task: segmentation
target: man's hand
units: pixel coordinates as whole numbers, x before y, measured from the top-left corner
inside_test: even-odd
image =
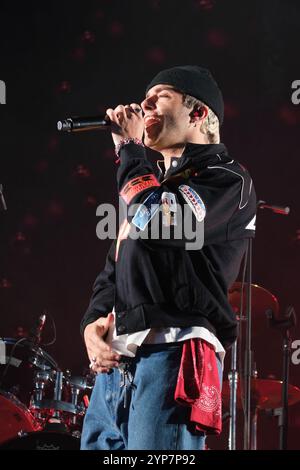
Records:
[[[106,113],[109,117],[111,121],[112,137],[115,145],[119,144],[122,139],[127,138],[136,138],[140,140],[142,139],[144,130],[144,123],[141,106],[135,103],[131,103],[133,104],[122,106],[124,105],[119,105],[114,109],[110,108],[106,110]]]
[[[114,320],[114,316],[110,312],[106,318],[101,318],[87,325],[84,331],[84,338],[91,365],[91,369],[95,372],[103,372],[101,373],[109,372],[110,369],[119,365],[118,361],[121,357],[111,349],[111,345],[107,343],[104,338],[107,333],[110,326]]]

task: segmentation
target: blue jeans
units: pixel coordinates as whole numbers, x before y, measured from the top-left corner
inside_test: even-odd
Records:
[[[123,377],[118,369],[114,369],[111,374],[101,374],[97,376],[90,403],[84,421],[81,443],[81,450],[201,450],[205,448],[205,434],[200,432],[194,432],[189,422],[190,409],[178,404],[174,401],[174,395],[181,358],[182,342],[156,345],[142,345],[138,350],[136,356],[130,365],[129,369],[133,379],[132,383],[126,379],[126,386],[120,386]],[[222,367],[217,355],[217,360],[220,378],[222,381]]]

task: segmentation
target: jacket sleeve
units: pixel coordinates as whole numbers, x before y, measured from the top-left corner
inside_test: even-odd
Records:
[[[81,334],[83,334],[85,328],[88,324],[93,322],[102,317],[106,317],[112,310],[114,305],[115,289],[115,251],[116,241],[113,242],[107,255],[105,266],[94,282],[93,291],[88,308],[82,319],[80,327]]]
[[[250,177],[246,171],[241,167],[233,169],[226,164],[202,168],[193,172],[188,170],[178,175],[174,175],[160,183],[156,178],[151,165],[146,158],[146,153],[144,148],[135,144],[128,144],[121,149],[121,161],[118,173],[118,186],[120,195],[128,206],[128,220],[142,232],[148,230],[148,234],[146,238],[141,237],[144,243],[154,246],[165,246],[189,249],[198,249],[207,244],[219,243],[225,242],[229,239],[242,238],[253,235],[243,229],[255,214],[255,195]],[[200,247],[197,242],[196,248],[190,248],[198,235],[202,234],[202,243]],[[231,230],[231,224],[234,219],[235,230]],[[175,226],[181,223],[181,230]],[[153,226],[156,231],[153,237]]]

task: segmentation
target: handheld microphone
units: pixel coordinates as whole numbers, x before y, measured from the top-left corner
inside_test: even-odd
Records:
[[[63,132],[75,132],[95,130],[110,130],[110,126],[111,122],[109,117],[106,115],[102,116],[84,117],[70,117],[63,120],[57,122],[57,130]]]

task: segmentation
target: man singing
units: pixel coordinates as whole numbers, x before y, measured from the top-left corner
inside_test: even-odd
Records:
[[[81,325],[92,370],[98,374],[84,422],[81,449],[199,450],[205,448],[206,433],[220,434],[221,429],[221,397],[222,369],[225,352],[235,341],[237,334],[237,321],[227,299],[227,290],[236,279],[247,244],[247,238],[255,236],[256,199],[251,179],[245,168],[229,157],[226,148],[220,141],[219,128],[223,121],[224,108],[221,90],[208,70],[198,66],[179,66],[159,72],[147,86],[145,100],[140,104],[121,105],[106,111],[112,122],[112,137],[120,160],[117,175],[119,195],[127,209],[126,217],[108,253],[105,267],[96,279],[90,303]],[[147,159],[145,147],[159,151],[163,158],[157,162],[158,172]]]

